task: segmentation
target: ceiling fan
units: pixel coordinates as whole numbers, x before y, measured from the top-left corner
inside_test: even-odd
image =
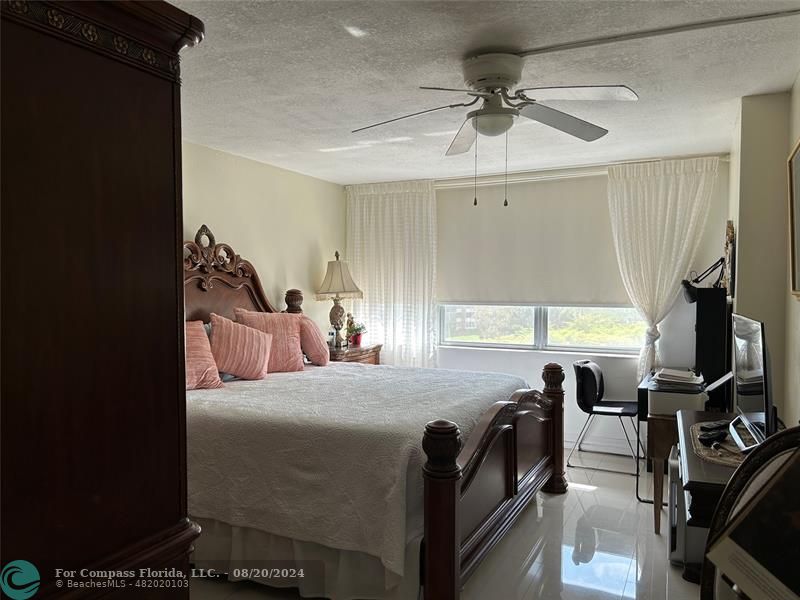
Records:
[[[469,89],[459,89],[421,86],[422,89],[464,93],[474,98],[468,102],[446,105],[409,114],[357,129],[353,133],[412,117],[446,109],[470,107],[482,101],[480,108],[467,113],[466,118],[446,152],[448,156],[468,152],[475,142],[477,135],[496,136],[506,133],[518,117],[524,117],[544,124],[588,142],[596,140],[608,133],[606,129],[541,103],[551,100],[635,101],[639,98],[634,91],[625,85],[558,87],[526,87],[516,88],[521,78],[524,58],[518,55],[503,53],[489,53],[466,59],[463,63],[464,82]]]

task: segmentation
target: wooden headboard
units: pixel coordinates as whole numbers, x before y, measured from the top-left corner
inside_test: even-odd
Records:
[[[235,253],[229,244],[217,243],[213,234],[205,224],[200,227],[193,241],[184,241],[184,281],[185,317],[187,321],[196,320],[209,321],[211,312],[234,319],[234,309],[238,307],[263,312],[279,312],[277,308],[267,299],[256,271],[252,264]],[[301,291],[293,289],[286,292],[287,312],[300,313],[303,299]]]

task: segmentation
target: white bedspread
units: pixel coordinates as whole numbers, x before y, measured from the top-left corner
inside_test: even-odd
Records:
[[[387,571],[403,576],[405,544],[422,531],[422,438],[425,422],[442,417],[456,422],[466,438],[484,411],[496,401],[508,399],[515,390],[526,387],[524,380],[508,375],[433,369],[417,369],[332,362],[328,367],[308,367],[303,372],[269,374],[265,380],[232,382],[222,389],[187,391],[189,514],[299,540],[310,541],[337,549],[360,551],[380,558]]]

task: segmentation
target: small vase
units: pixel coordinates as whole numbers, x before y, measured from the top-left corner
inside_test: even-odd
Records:
[[[355,334],[350,337],[350,344],[357,347],[361,345],[362,333],[357,333],[359,334]]]

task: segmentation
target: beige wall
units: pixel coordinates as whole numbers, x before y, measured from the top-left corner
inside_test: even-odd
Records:
[[[787,276],[786,319],[786,375],[785,380],[786,408],[784,412],[784,416],[787,426],[797,425],[800,420],[800,297],[793,296],[790,291],[788,275]],[[790,150],[800,138],[800,72],[791,91],[790,110]]]
[[[765,322],[767,341],[771,355],[773,398],[782,418],[788,421],[797,410],[796,400],[785,395],[786,349],[786,306],[788,243],[787,208],[787,174],[785,162],[789,143],[789,93],[742,97],[738,128],[734,135],[734,173],[738,171],[738,182],[732,177],[730,211],[739,216],[734,216],[737,232],[737,269],[735,311]]]
[[[237,253],[254,263],[270,302],[283,309],[285,289],[297,288],[305,292],[304,311],[318,322],[327,332],[329,302],[316,302],[313,295],[323,278],[327,262],[337,249],[343,252],[345,244],[345,204],[343,187],[317,179],[191,143],[183,143],[183,215],[185,239],[192,239],[203,222],[212,230],[218,242],[229,243]]]

